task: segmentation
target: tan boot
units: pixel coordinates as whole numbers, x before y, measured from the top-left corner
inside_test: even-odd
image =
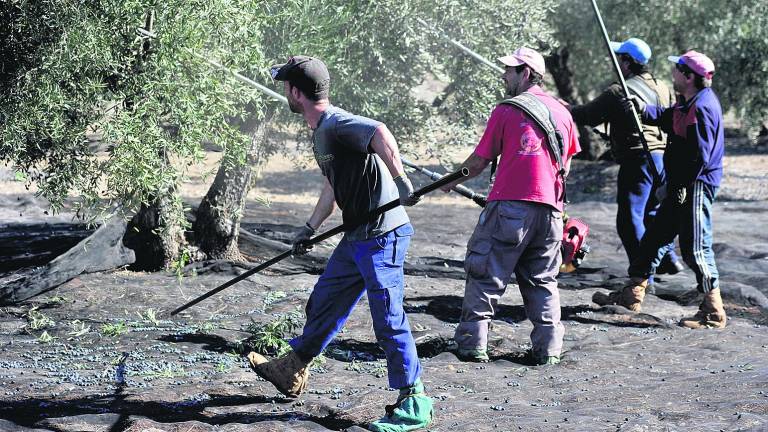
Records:
[[[725,328],[727,319],[722,300],[720,289],[716,288],[707,293],[699,307],[699,311],[692,317],[682,319],[678,325],[692,329],[715,328]]]
[[[595,303],[602,306],[609,305],[620,305],[636,312],[640,312],[642,302],[645,296],[645,291],[648,285],[648,280],[632,278],[630,284],[618,291],[614,291],[608,294],[597,292],[593,295],[592,300]]]
[[[303,361],[294,351],[290,351],[287,355],[271,361],[259,354],[254,352],[250,352],[247,357],[251,367],[259,376],[273,384],[280,392],[289,397],[293,398],[297,397],[306,389],[309,376],[309,371],[308,362]]]

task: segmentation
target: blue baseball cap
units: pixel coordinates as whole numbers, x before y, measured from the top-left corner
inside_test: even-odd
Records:
[[[647,43],[640,39],[636,38],[630,38],[623,42],[610,42],[611,49],[616,53],[623,54],[627,54],[633,58],[637,62],[644,65],[647,64],[651,57],[652,52]]]

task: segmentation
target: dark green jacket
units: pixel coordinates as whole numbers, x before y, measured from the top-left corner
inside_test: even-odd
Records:
[[[611,148],[615,159],[620,163],[629,157],[636,156],[642,151],[642,145],[631,118],[624,113],[621,104],[623,93],[620,83],[616,82],[612,84],[593,100],[585,104],[572,107],[571,112],[574,121],[579,124],[593,126],[608,123],[611,140]],[[638,76],[659,96],[660,105],[666,107],[670,106],[674,103],[673,95],[665,84],[657,80],[649,73],[644,73]],[[650,150],[664,150],[666,143],[666,135],[656,126],[643,125],[644,134]]]

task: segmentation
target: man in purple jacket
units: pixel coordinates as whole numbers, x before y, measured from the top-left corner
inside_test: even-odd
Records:
[[[718,99],[711,87],[715,64],[705,55],[692,50],[681,55],[668,57],[674,64],[672,71],[674,90],[684,98],[682,102],[669,108],[647,105],[636,98],[632,98],[645,123],[659,126],[672,137],[664,156],[664,163],[667,170],[667,183],[657,190],[657,197],[661,203],[657,216],[642,238],[638,257],[633,260],[628,271],[632,283],[618,291],[607,294],[597,292],[592,300],[599,305],[618,304],[635,311],[640,310],[649,278],[662,258],[658,247],[670,243],[677,235],[685,263],[696,273],[698,290],[705,295],[698,312],[692,317],[680,321],[681,326],[692,328],[724,328],[727,322],[719,287],[719,276],[712,247],[712,209],[714,200],[722,179],[724,144],[722,110]],[[630,111],[629,98],[624,104],[626,110]]]

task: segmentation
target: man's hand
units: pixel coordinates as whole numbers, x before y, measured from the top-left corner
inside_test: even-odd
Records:
[[[632,105],[635,109],[638,114],[642,114],[645,110],[646,104],[640,99],[633,95],[622,99],[621,104],[623,111],[628,115],[632,115]]]
[[[306,242],[314,235],[315,231],[307,222],[297,233],[292,240],[292,251],[293,255],[298,256],[303,255],[307,253],[312,249],[312,245],[307,245]]]
[[[394,178],[394,181],[398,190],[399,195],[400,199],[400,204],[404,206],[413,206],[421,200],[421,197],[415,196],[413,187],[410,181],[404,173]]]
[[[686,200],[687,194],[686,188],[682,186],[680,186],[675,188],[673,192],[672,197],[675,200],[678,205],[680,205],[684,204]]]
[[[687,196],[687,192],[685,186],[674,186],[670,187],[665,183],[660,186],[655,192],[655,196],[658,201],[661,202],[668,198],[672,199],[676,204],[681,205],[685,203]]]

